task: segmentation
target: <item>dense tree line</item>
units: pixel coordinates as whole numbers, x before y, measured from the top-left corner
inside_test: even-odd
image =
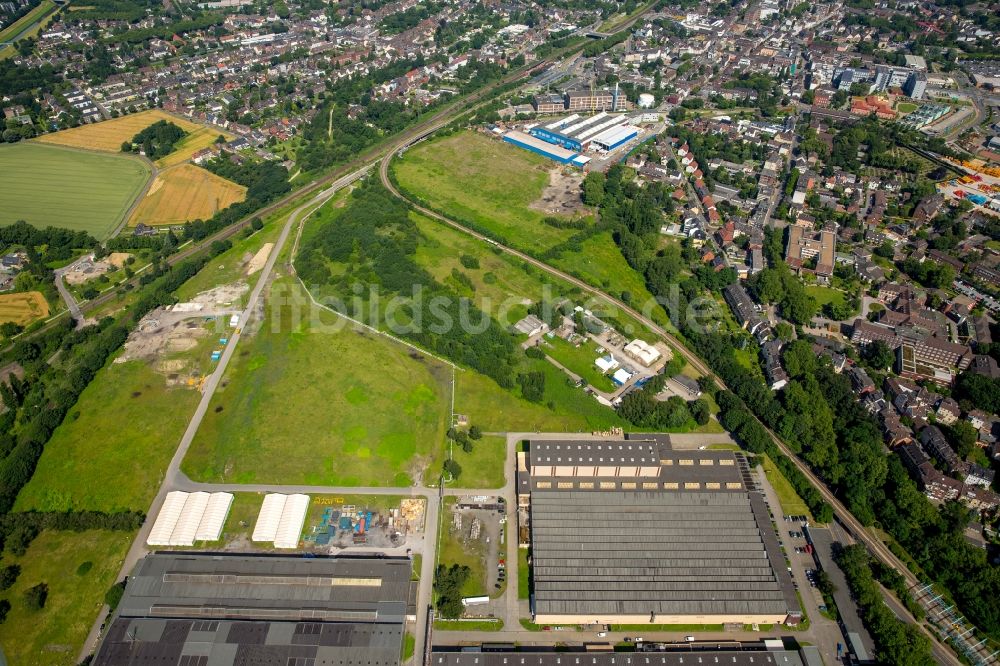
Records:
[[[445,618],[459,618],[465,610],[462,602],[462,587],[471,574],[469,567],[463,565],[453,564],[449,567],[439,564],[435,572],[434,581],[434,588],[437,595],[436,609],[439,615]]]
[[[777,447],[766,430],[754,416],[739,397],[728,391],[722,391],[715,397],[720,408],[719,417],[721,423],[737,440],[748,451],[769,456],[806,504],[815,519],[820,522],[829,522],[833,516],[832,507],[824,501],[819,492],[792,462]]]
[[[425,4],[415,5],[403,11],[392,13],[383,18],[379,25],[380,34],[393,35],[409,30],[440,11],[443,5],[434,2],[430,2]]]
[[[72,256],[74,250],[96,248],[99,242],[87,232],[54,227],[37,228],[22,219],[11,225],[0,228],[0,253],[5,253],[16,247],[31,248],[39,252],[40,264],[68,259]]]
[[[851,594],[856,601],[862,618],[876,643],[879,653],[879,663],[895,666],[920,666],[933,662],[930,640],[918,626],[899,620],[883,601],[882,593],[873,573],[875,563],[863,545],[849,545],[835,554],[835,559],[847,579]]]
[[[291,190],[287,168],[282,165],[269,162],[248,162],[237,164],[228,159],[228,155],[224,153],[219,157],[204,164],[209,171],[247,187],[246,197],[244,201],[233,204],[217,213],[210,220],[195,220],[184,224],[183,239],[200,241],[243,218],[273,201]]]
[[[356,284],[380,286],[383,300],[394,295],[406,300],[398,314],[406,319],[404,336],[426,348],[487,375],[506,388],[514,386],[514,338],[488,315],[435,280],[414,258],[419,235],[406,204],[388,193],[379,183],[370,178],[352,194],[347,206],[304,243],[295,265],[300,277],[308,286],[330,286],[346,300]],[[349,315],[357,316],[355,299],[346,305]],[[329,268],[330,261],[343,267],[336,275]],[[483,330],[473,333],[462,321],[466,321]],[[435,298],[435,306],[425,313],[426,304]]]
[[[115,351],[124,343],[130,329],[153,308],[176,301],[172,292],[189,279],[211,258],[229,247],[227,243],[216,243],[209,249],[209,254],[172,266],[160,261],[140,279],[140,295],[132,307],[117,320],[107,316],[95,325],[76,330],[71,319],[63,319],[50,330],[15,345],[8,359],[20,364],[24,371],[24,378],[7,382],[1,395],[8,409],[0,416],[0,521],[8,542],[25,548],[38,530],[49,526],[58,529],[88,529],[92,527],[126,529],[135,516],[122,514],[109,516],[89,512],[77,514],[10,514],[17,495],[30,478],[49,438],[70,412],[82,392]]]
[[[9,513],[0,518],[0,547],[5,547],[16,555],[23,555],[34,538],[44,530],[73,531],[77,532],[94,529],[133,532],[141,528],[146,516],[139,511],[111,513],[91,511],[42,512],[30,511]]]

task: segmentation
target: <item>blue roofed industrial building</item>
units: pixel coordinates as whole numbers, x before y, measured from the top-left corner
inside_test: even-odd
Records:
[[[503,141],[543,156],[563,164],[568,164],[576,166],[584,166],[590,159],[578,153],[544,141],[532,136],[516,130],[512,130],[503,136]]]

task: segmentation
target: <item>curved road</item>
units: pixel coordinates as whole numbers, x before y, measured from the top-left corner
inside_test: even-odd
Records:
[[[418,204],[399,191],[389,177],[389,166],[396,151],[386,154],[380,165],[380,178],[384,186],[395,196],[407,202],[418,211],[480,241],[485,242],[552,275],[568,282],[584,291],[617,307],[666,340],[694,367],[703,374],[712,377],[722,388],[727,388],[725,384],[700,357],[691,351],[675,336],[646,316],[619,300],[579,279],[525,253],[500,243],[443,215]],[[804,462],[799,459],[777,435],[758,419],[776,445],[812,483],[831,506],[837,519],[858,539],[864,543],[879,559],[902,575],[910,586],[917,585],[918,579],[879,539],[874,536],[854,517],[825,484]],[[935,655],[945,663],[960,666],[962,662],[928,630],[911,616],[907,615],[907,621],[917,625],[930,637],[935,647]]]

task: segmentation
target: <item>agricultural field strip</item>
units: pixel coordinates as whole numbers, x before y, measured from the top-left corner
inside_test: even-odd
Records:
[[[121,144],[130,139],[147,127],[160,120],[168,120],[187,132],[193,132],[204,126],[160,110],[148,110],[93,124],[84,125],[41,136],[33,140],[35,142],[75,147],[93,151],[118,153],[121,149]]]
[[[160,172],[144,198],[140,201],[128,222],[132,227],[142,222],[151,226],[177,224],[196,219],[207,219],[219,211],[245,198],[247,188],[191,164],[181,164]]]
[[[113,156],[52,145],[23,143],[0,147],[0,168],[5,174],[4,188],[0,189],[0,202],[3,211],[0,225],[22,219],[29,222],[41,220],[46,224],[86,230],[102,239],[122,219],[149,179],[149,168],[136,158]]]

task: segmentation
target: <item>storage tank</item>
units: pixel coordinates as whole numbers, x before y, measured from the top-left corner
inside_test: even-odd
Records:
[[[654,95],[647,93],[641,93],[638,98],[638,106],[641,108],[652,108],[655,103],[655,99]]]

